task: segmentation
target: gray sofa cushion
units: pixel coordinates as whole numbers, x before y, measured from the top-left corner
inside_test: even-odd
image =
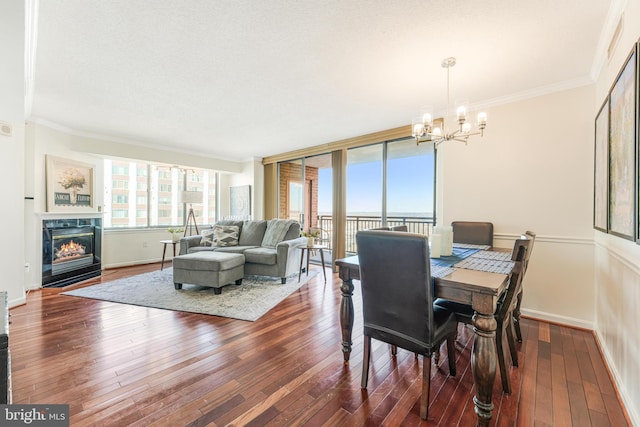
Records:
[[[240,233],[239,244],[241,246],[261,246],[267,226],[267,221],[263,220],[252,220],[250,221],[244,221],[241,234]]]
[[[260,264],[273,265],[277,263],[277,250],[270,248],[261,247],[259,248],[254,248],[245,250],[244,254],[246,262],[251,263]]]
[[[292,225],[298,222],[294,220],[276,219],[271,220],[267,221],[267,226],[263,240],[261,246],[269,248],[275,248],[278,243],[284,240],[287,233]]]
[[[226,247],[216,247],[214,248],[216,252],[233,253],[243,253],[245,250],[257,247],[255,246],[230,246]]]
[[[216,248],[217,247],[207,246],[193,246],[188,248],[187,253],[192,253],[204,251],[208,251],[210,252],[215,250]]]

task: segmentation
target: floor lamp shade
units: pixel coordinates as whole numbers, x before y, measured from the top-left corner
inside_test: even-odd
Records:
[[[182,191],[180,194],[180,198],[182,203],[194,204],[199,204],[203,202],[203,193],[198,191]]]

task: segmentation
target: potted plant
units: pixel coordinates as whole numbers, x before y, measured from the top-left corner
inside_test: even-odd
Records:
[[[320,236],[320,230],[316,230],[312,231],[309,230],[305,231],[303,230],[301,233],[302,236],[307,238],[307,245],[308,247],[312,247],[315,243],[315,239]]]
[[[184,232],[184,228],[179,227],[175,228],[174,227],[170,227],[166,230],[172,235],[172,240],[173,242],[177,242],[180,238],[180,234]]]

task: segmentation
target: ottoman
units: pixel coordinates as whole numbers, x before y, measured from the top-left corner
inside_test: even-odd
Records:
[[[220,294],[222,287],[235,281],[235,284],[240,285],[244,274],[244,266],[245,258],[243,254],[207,251],[203,251],[178,256],[173,259],[173,276],[174,286],[177,290],[182,289],[182,283],[194,284],[203,286],[214,287],[214,294]]]

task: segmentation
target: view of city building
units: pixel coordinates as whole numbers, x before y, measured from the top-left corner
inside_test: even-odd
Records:
[[[180,227],[185,225],[188,211],[192,206],[199,225],[215,223],[216,217],[216,172],[209,170],[189,168],[185,169],[173,166],[123,160],[105,160],[105,189],[104,224],[105,228],[162,227]],[[202,203],[194,203],[188,206],[180,199],[183,191],[202,193]]]

